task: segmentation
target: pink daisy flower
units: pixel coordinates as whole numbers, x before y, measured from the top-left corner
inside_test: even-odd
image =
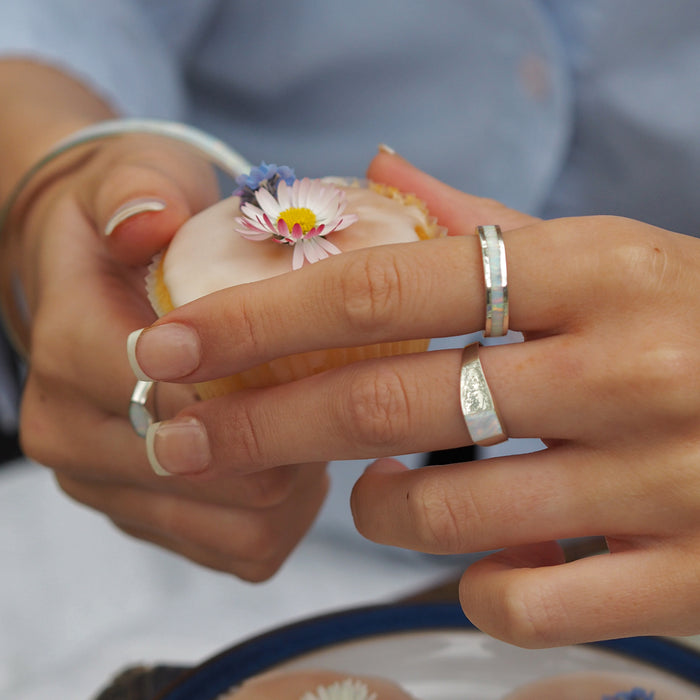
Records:
[[[236,218],[236,230],[245,238],[256,241],[272,238],[278,242],[294,246],[292,268],[297,270],[307,261],[311,263],[341,252],[334,244],[324,238],[327,234],[347,228],[359,218],[353,214],[343,215],[346,204],[345,192],[316,179],[306,178],[294,181],[290,187],[284,180],[279,182],[276,196],[265,189],[258,189],[255,194],[259,206],[245,202],[241,207],[241,216]]]

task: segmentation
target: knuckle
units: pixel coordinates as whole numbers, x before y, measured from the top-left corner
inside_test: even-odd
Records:
[[[624,371],[624,380],[627,385],[642,388],[647,396],[653,396],[655,400],[645,402],[646,409],[663,420],[684,424],[689,420],[695,425],[700,402],[698,398],[698,390],[697,363],[693,350],[681,342],[668,338],[656,343],[653,347],[639,351]]]
[[[435,553],[459,553],[468,550],[465,532],[467,523],[471,516],[464,500],[460,498],[455,498],[455,493],[448,482],[428,478],[413,487],[407,497],[409,517],[414,529],[426,550]]]
[[[70,450],[60,438],[61,432],[56,430],[54,413],[45,405],[47,400],[43,391],[29,384],[23,398],[19,429],[19,437],[21,448],[25,456],[37,463],[59,469],[67,467],[70,463]]]
[[[280,505],[289,500],[294,493],[295,472],[293,467],[279,467],[244,477],[245,482],[242,487],[245,493],[246,502],[249,507],[257,509],[266,509]]]
[[[259,307],[254,313],[251,310],[243,294],[234,308],[228,309],[225,305],[222,311],[227,317],[225,321],[225,327],[236,328],[238,341],[247,343],[250,358],[264,358],[269,352],[269,347],[262,336],[263,323],[264,317],[260,314],[265,312]]]
[[[262,583],[270,579],[280,568],[285,559],[277,559],[266,562],[255,562],[237,566],[232,572],[238,577],[250,583]]]
[[[640,232],[640,224],[623,217],[611,216],[596,216],[583,235],[600,237],[598,265],[603,268],[604,278],[616,283],[620,293],[626,292],[638,298],[640,293],[655,295],[663,288],[671,263],[668,248],[668,243],[663,232],[652,226],[645,226]],[[614,231],[615,235],[611,236],[610,231]]]
[[[152,179],[155,173],[151,169],[147,170],[143,165],[129,162],[123,159],[116,159],[111,163],[106,175],[100,178],[95,194],[95,202],[99,210],[108,210],[112,208],[114,202],[128,196],[147,176]],[[146,154],[141,154],[146,158]]]
[[[41,313],[37,317],[32,333],[32,344],[30,362],[30,370],[34,376],[45,382],[59,379],[66,370],[66,360],[70,360],[73,356],[70,339],[65,331],[64,321],[59,320],[63,316],[59,314],[47,314]]]
[[[511,631],[513,642],[519,646],[531,649],[535,649],[558,645],[560,641],[561,630],[568,628],[566,611],[561,604],[561,600],[558,594],[548,586],[543,586],[540,581],[539,585],[527,586],[525,590],[517,591],[514,587],[510,587],[505,603],[506,617]]]
[[[382,327],[392,318],[394,311],[401,303],[401,271],[394,256],[383,251],[372,251],[372,254],[353,256],[349,256],[344,272],[339,278],[341,305],[341,309],[350,327],[359,332],[372,331]]]
[[[262,519],[248,529],[244,540],[239,541],[235,557],[238,561],[239,575],[249,581],[254,582],[259,582],[269,579],[280,567],[286,557],[286,551],[280,545],[281,535],[271,523]]]
[[[522,580],[517,576],[510,585],[506,584],[501,592],[502,598],[500,625],[497,636],[519,647],[536,649],[557,645],[566,616],[559,604],[559,596],[547,586],[540,582],[536,585],[522,585]]]
[[[239,407],[229,418],[226,443],[232,446],[235,450],[236,455],[234,467],[234,471],[244,473],[249,470],[266,466],[266,453],[264,449],[265,442],[261,434],[261,426],[245,402],[240,402]]]
[[[382,365],[370,370],[356,370],[351,376],[347,393],[346,410],[350,413],[346,422],[358,443],[374,447],[385,447],[399,444],[407,434],[410,414],[410,405],[408,392],[401,376],[391,368]]]

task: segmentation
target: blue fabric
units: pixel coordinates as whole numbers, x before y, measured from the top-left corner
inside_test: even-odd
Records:
[[[546,217],[607,213],[632,217],[691,235],[699,235],[700,212],[700,4],[695,0],[386,0],[335,1],[300,0],[4,0],[0,6],[0,57],[30,57],[71,73],[112,104],[120,115],[181,119],[218,135],[253,162],[265,161],[291,165],[299,175],[362,175],[379,142],[386,142],[411,161],[455,187]]]
[[[217,134],[254,162],[265,160],[293,165],[300,174],[361,174],[379,141],[388,143],[418,165],[459,188],[499,199],[520,209],[549,216],[597,213],[623,214],[688,233],[697,233],[700,205],[694,186],[700,179],[700,5],[694,0],[476,0],[354,0],[346,3],[315,0],[99,0],[4,0],[0,13],[0,54],[28,55],[71,72],[113,103],[120,114],[184,119]]]

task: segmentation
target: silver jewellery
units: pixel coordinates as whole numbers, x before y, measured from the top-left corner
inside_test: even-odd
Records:
[[[154,421],[154,417],[146,406],[151,389],[157,382],[138,380],[132,393],[129,406],[129,419],[134,430],[140,437],[145,437],[148,429]]]
[[[30,317],[25,294],[14,264],[19,238],[12,229],[17,213],[40,185],[39,176],[46,178],[59,176],[68,168],[62,157],[66,154],[74,156],[69,165],[88,148],[99,146],[102,141],[131,134],[148,134],[167,138],[187,145],[226,175],[235,177],[250,170],[251,166],[246,159],[222,141],[198,129],[181,123],[149,119],[117,119],[97,123],[75,132],[57,143],[22,176],[5,201],[0,204],[0,321],[5,327],[7,336],[22,357],[29,355]],[[138,380],[131,396],[129,408],[129,419],[136,433],[143,438],[154,419],[146,405],[154,382]]]
[[[479,357],[479,351],[481,346],[478,342],[466,346],[463,351],[460,372],[460,403],[463,416],[469,433],[473,443],[483,446],[493,445],[505,441],[507,437],[487,383]]]
[[[484,336],[496,337],[506,335],[508,331],[509,314],[506,258],[504,242],[499,226],[494,225],[477,226],[477,233],[480,240],[486,289],[486,314]]]
[[[152,119],[116,119],[97,123],[77,131],[57,143],[23,175],[0,208],[0,319],[4,324],[8,336],[20,355],[24,357],[28,356],[30,318],[26,306],[25,295],[17,273],[13,266],[17,236],[12,235],[10,224],[14,211],[28,199],[41,183],[37,182],[38,176],[55,177],[66,167],[62,156],[93,146],[97,146],[104,140],[131,134],[146,134],[164,137],[187,145],[224,173],[234,178],[242,173],[249,171],[251,166],[246,159],[222,141],[196,128],[181,123]]]

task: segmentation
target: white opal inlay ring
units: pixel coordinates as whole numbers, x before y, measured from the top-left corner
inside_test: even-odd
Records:
[[[484,336],[496,337],[506,335],[509,323],[509,312],[506,259],[505,248],[500,228],[496,225],[477,226],[477,232],[481,246],[486,292],[486,314],[484,332]]]
[[[507,437],[500,417],[494,403],[479,357],[480,343],[473,343],[465,347],[463,351],[460,373],[460,404],[463,416],[470,436],[474,444],[485,446],[496,444],[505,441]]]

